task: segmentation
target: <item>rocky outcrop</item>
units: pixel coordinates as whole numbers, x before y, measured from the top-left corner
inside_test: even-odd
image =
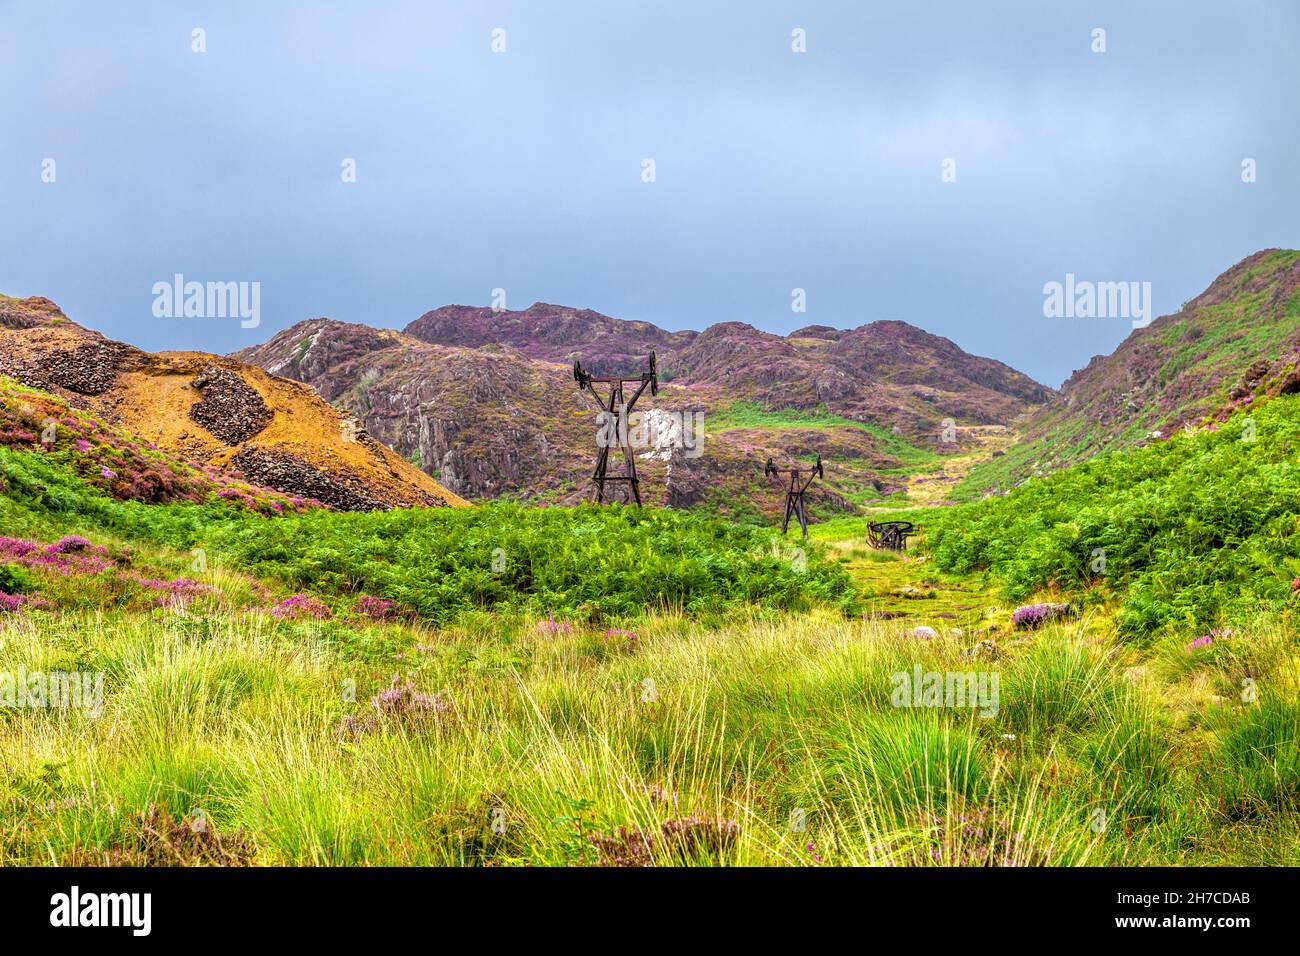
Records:
[[[38,296],[21,299],[0,295],[0,328],[17,329],[27,329],[66,320],[58,306],[49,299]]]

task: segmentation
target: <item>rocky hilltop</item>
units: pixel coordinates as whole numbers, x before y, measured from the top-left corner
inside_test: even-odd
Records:
[[[179,459],[271,489],[348,510],[371,510],[397,506],[465,504],[462,500],[368,434],[363,426],[321,399],[313,389],[235,359],[196,352],[147,353],[71,322],[49,299],[0,297],[0,374],[51,393],[109,423],[120,426]]]
[[[999,362],[970,355],[951,342],[900,322],[879,322],[846,331],[818,325],[781,337],[739,322],[718,323],[702,332],[665,330],[651,323],[617,319],[588,310],[538,303],[518,312],[450,305],[426,313],[399,332],[320,318],[299,323],[235,358],[314,386],[324,398],[364,420],[366,429],[463,496],[570,502],[587,498],[595,446],[595,410],[572,381],[572,361],[598,374],[637,374],[655,350],[663,384],[656,398],[645,397],[637,409],[663,414],[703,414],[705,441],[702,455],[665,447],[644,449],[638,463],[648,501],[682,507],[713,502],[725,508],[771,512],[781,507],[783,492],[761,469],[768,456],[786,464],[823,454],[832,468],[816,492],[823,507],[846,510],[896,488],[899,474],[919,461],[964,449],[968,427],[997,427],[1048,399],[1053,392]]]
[[[403,329],[407,335],[434,344],[472,348],[494,345],[508,346],[529,357],[563,365],[581,359],[585,367],[600,375],[637,371],[649,351],[654,350],[667,358],[690,343],[697,332],[668,332],[648,322],[620,320],[586,309],[575,309],[538,302],[523,310],[515,311],[457,305],[447,305],[426,313]]]

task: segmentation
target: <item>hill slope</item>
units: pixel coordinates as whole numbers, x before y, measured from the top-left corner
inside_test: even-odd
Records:
[[[898,430],[916,441],[934,441],[945,418],[968,424],[1002,424],[1051,397],[1052,391],[1000,362],[967,354],[950,341],[899,321],[875,322],[845,331],[814,327],[781,337],[739,322],[718,323],[703,332],[672,359],[680,381],[726,385],[771,408],[827,408],[831,413]]]
[[[1003,423],[1029,406],[1045,402],[1053,392],[1002,363],[966,353],[950,341],[899,321],[874,322],[846,331],[823,326],[811,326],[783,337],[734,321],[718,323],[699,333],[692,331],[670,333],[650,323],[611,318],[592,311],[539,303],[521,311],[449,306],[429,312],[406,327],[406,334],[430,343],[454,346],[508,345],[529,357],[569,365],[576,359],[598,374],[639,372],[649,351],[656,350],[666,376],[682,383],[726,386],[743,399],[760,400],[769,408],[827,408],[829,412],[900,429],[917,439],[935,431],[944,417],[981,424]]]
[[[1033,481],[1009,493],[945,510],[928,518],[926,543],[941,568],[962,573],[988,569],[1005,583],[1009,598],[1024,599],[1040,589],[1093,590],[1091,598],[1122,596],[1121,632],[1144,638],[1168,626],[1206,629],[1244,622],[1264,610],[1295,613],[1300,607],[1300,468],[1294,451],[1300,436],[1300,397],[1292,395],[1259,401],[1252,409],[1194,434],[1180,433],[1148,447],[1112,452]]]
[[[1300,388],[1300,251],[1269,249],[1249,256],[1219,276],[1207,289],[1174,314],[1162,316],[1143,329],[1134,330],[1111,355],[1095,357],[1085,368],[1074,373],[1054,398],[1026,420],[1021,443],[997,461],[975,469],[959,494],[967,497],[1007,487],[1036,474],[1088,459],[1101,451],[1132,447],[1169,437],[1176,430],[1224,420],[1230,412],[1268,395],[1287,394]]]
[[[212,468],[270,488],[348,510],[371,510],[395,506],[464,504],[463,500],[368,435],[308,388],[234,359],[195,352],[147,353],[74,324],[47,299],[16,299],[0,298],[0,373],[53,394],[113,425],[117,425],[183,460]]]
[[[638,411],[703,413],[705,441],[700,456],[658,446],[642,452],[638,462],[647,501],[681,507],[711,503],[734,513],[780,511],[785,495],[779,483],[762,476],[762,463],[769,457],[786,464],[823,455],[830,463],[827,480],[813,489],[815,511],[842,511],[898,490],[902,473],[975,444],[967,429],[949,430],[950,443],[940,442],[945,418],[967,426],[1001,424],[1050,397],[1050,391],[999,362],[967,355],[949,341],[898,322],[874,323],[849,332],[814,326],[784,338],[732,321],[699,332],[668,332],[656,326],[540,303],[518,312],[450,306],[428,312],[400,333],[320,318],[301,323],[234,357],[313,385],[327,399],[363,419],[368,430],[462,495],[570,503],[588,497],[596,430],[594,409],[573,383],[569,367],[576,358],[594,372],[637,374],[650,350],[657,352],[663,385],[657,397],[644,396]]]

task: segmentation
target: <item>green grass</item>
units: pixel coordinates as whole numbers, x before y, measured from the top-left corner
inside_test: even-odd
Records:
[[[368,593],[395,600],[431,620],[445,621],[475,609],[518,608],[590,620],[621,619],[654,608],[713,614],[743,602],[761,602],[773,610],[807,608],[818,602],[835,603],[852,611],[854,597],[846,574],[814,545],[804,549],[781,542],[772,530],[663,509],[585,506],[539,509],[499,503],[471,509],[413,509],[347,514],[319,510],[273,518],[215,503],[155,505],[113,500],[82,484],[69,470],[41,454],[0,449],[0,472],[8,492],[0,501],[0,514],[9,533],[51,537],[72,531],[104,533],[187,552],[197,550],[244,572],[324,595]]]
[[[750,401],[738,401],[724,409],[708,412],[705,427],[717,433],[738,429],[781,429],[802,428],[819,429],[850,428],[869,433],[875,440],[874,444],[878,452],[895,458],[907,469],[934,463],[940,457],[936,452],[913,444],[876,423],[864,422],[833,414],[824,405],[814,411],[788,408],[768,409],[759,403]]]
[[[1256,614],[1261,607],[1294,614],[1297,599],[1291,585],[1300,573],[1300,397],[1290,396],[1262,404],[1250,412],[1255,438],[1249,441],[1245,415],[1239,413],[1216,430],[1177,436],[1141,449],[1106,455],[1015,488],[1010,494],[937,511],[929,518],[925,543],[940,568],[963,575],[984,571],[1001,582],[1009,599],[1023,599],[1040,590],[1094,591],[1122,602],[1121,625],[1128,636],[1145,639],[1167,627],[1206,628]]]
[[[1298,436],[1291,403],[1256,408],[1259,441],[1241,449],[1236,425],[1062,473],[978,505],[895,513],[924,525],[934,556],[870,552],[861,518],[815,526],[813,543],[697,514],[617,507],[430,509],[371,514],[266,515],[217,503],[149,505],[107,497],[53,455],[0,448],[0,517],[5,533],[48,541],[72,532],[90,537],[108,566],[68,574],[39,560],[0,562],[5,590],[48,602],[0,612],[0,864],[511,865],[1300,865],[1299,661],[1289,585]],[[22,672],[102,674],[102,710],[4,705],[5,678]],[[898,674],[996,676],[998,705],[985,717],[972,708],[899,705]],[[995,586],[1027,595],[1074,587],[1092,612],[1026,632],[1009,628],[1007,599]],[[1130,615],[1154,602],[1194,612],[1218,581],[1214,607],[1234,613],[1232,629],[1191,647],[1203,630],[1195,614],[1165,613],[1159,625],[1135,632]],[[270,610],[293,591],[308,592],[331,607],[329,619],[282,619]],[[147,579],[199,578],[188,599],[160,605]],[[379,620],[362,612],[361,593],[390,596],[411,613]],[[1103,582],[1078,566],[1097,535],[1110,546]],[[902,619],[865,619],[858,611],[906,612]],[[935,627],[931,639],[912,636],[918,622]]]
[[[267,864],[564,865],[605,862],[600,845],[627,826],[645,835],[659,863],[774,865],[1177,863],[1270,860],[1300,863],[1300,842],[1288,820],[1296,783],[1294,702],[1220,708],[1210,740],[1198,744],[1200,729],[1170,730],[1164,685],[1131,685],[1105,647],[1078,644],[1067,627],[1044,630],[998,665],[969,663],[959,642],[914,642],[883,625],[814,615],[773,622],[742,616],[720,630],[667,614],[644,620],[631,647],[588,628],[555,635],[528,618],[448,631],[375,624],[325,628],[241,613],[221,597],[201,608],[150,616],[98,611],[63,617],[43,613],[6,621],[0,670],[66,667],[74,660],[107,673],[104,711],[97,719],[72,711],[8,711],[0,725],[0,863],[116,862],[134,852],[138,863],[214,862],[202,857],[169,859],[141,836],[141,814],[156,806],[172,821],[202,820],[228,840],[243,830],[244,861]],[[891,708],[891,675],[917,665],[938,670],[1001,669],[1002,709],[991,719],[949,710]],[[394,712],[358,735],[342,732],[344,718],[376,713],[367,703],[397,673],[450,705],[432,718]],[[695,821],[685,843],[664,835],[669,821]],[[1277,632],[1260,631],[1253,642],[1282,641]]]

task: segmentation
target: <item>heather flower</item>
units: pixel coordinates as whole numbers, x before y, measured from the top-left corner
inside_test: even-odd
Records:
[[[68,577],[74,573],[91,575],[99,573],[113,566],[113,562],[101,556],[92,554],[61,554],[40,553],[29,556],[21,562],[29,567],[52,572]]]
[[[1049,620],[1062,616],[1068,609],[1068,605],[1064,604],[1043,603],[1018,607],[1013,611],[1012,620],[1013,626],[1024,629],[1034,629]]]
[[[362,594],[357,605],[357,612],[368,617],[380,620],[389,619],[394,613],[394,601],[370,595]]]
[[[420,726],[451,712],[452,702],[442,694],[431,694],[418,691],[411,680],[404,681],[395,673],[389,686],[373,696],[370,702],[374,714],[367,716],[346,715],[340,723],[338,733],[345,738],[354,739],[377,728],[382,721],[398,721],[406,724]]]
[[[1041,624],[1046,617],[1046,605],[1036,605],[1017,607],[1013,613],[1012,620],[1014,625],[1022,627],[1033,627]]]
[[[134,577],[135,581],[148,590],[159,592],[154,603],[160,606],[167,606],[185,602],[204,595],[215,593],[216,588],[206,583],[189,578],[183,578],[167,581]]]
[[[304,594],[296,594],[282,601],[269,610],[271,615],[284,620],[298,620],[306,618],[323,619],[328,619],[333,616],[328,606],[317,599]]]
[[[90,542],[80,535],[66,535],[45,549],[45,554],[71,554],[75,551],[84,551],[91,546]]]
[[[1293,579],[1290,586],[1293,592],[1300,591],[1300,577],[1296,577],[1298,578]]]
[[[572,629],[571,623],[566,621],[556,621],[553,612],[548,613],[548,620],[537,623],[537,630],[542,633],[552,635],[569,633]]]
[[[1212,629],[1209,634],[1198,637],[1186,645],[1185,649],[1189,654],[1198,649],[1210,646],[1217,640],[1231,638],[1235,633],[1231,627],[1220,629]]]
[[[110,480],[118,477],[117,473],[106,466],[101,466],[101,477]]]
[[[74,446],[77,451],[84,454],[89,452],[92,447],[91,443],[84,439],[79,438],[75,441]]]
[[[660,826],[658,836],[674,857],[689,860],[704,854],[716,858],[735,844],[740,836],[740,826],[734,819],[691,817],[665,820]],[[645,867],[653,865],[653,837],[639,828],[623,826],[617,829],[612,836],[590,835],[589,839],[598,852],[600,865],[618,867]]]
[[[93,546],[88,539],[78,535],[67,535],[46,549],[46,554],[66,554],[85,551]]]
[[[0,590],[0,612],[9,613],[15,613],[25,606],[31,609],[44,609],[49,607],[49,603],[40,597],[20,594],[10,595]]]
[[[0,537],[0,558],[16,561],[28,567],[69,575],[73,573],[96,574],[112,566],[113,562],[106,558],[106,549],[92,545],[87,539],[76,535],[70,535],[53,544],[45,545],[20,539]]]
[[[650,837],[638,828],[621,826],[610,836],[592,834],[587,837],[597,850],[600,866],[627,868],[634,867],[647,867],[653,865],[653,850]]]
[[[0,537],[0,556],[15,558],[22,558],[40,549],[40,545],[36,542],[28,540],[6,537]]]
[[[36,441],[36,435],[22,428],[15,427],[0,432],[0,444],[34,444]]]
[[[623,649],[629,651],[633,651],[637,646],[639,638],[636,632],[628,630],[616,629],[611,628],[606,631],[605,638],[621,638],[623,642]]]

